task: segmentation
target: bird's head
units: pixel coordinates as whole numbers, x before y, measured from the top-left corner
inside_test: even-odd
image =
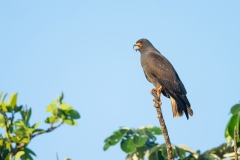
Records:
[[[153,45],[146,39],[143,38],[139,40],[136,42],[137,43],[133,45],[133,49],[135,47],[138,47],[134,49],[137,51],[139,50],[140,52],[148,48],[149,47],[151,47]]]

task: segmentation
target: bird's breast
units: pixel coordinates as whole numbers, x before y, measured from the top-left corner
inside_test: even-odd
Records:
[[[147,65],[148,60],[147,55],[148,54],[141,54],[141,58],[140,59],[142,67],[143,66]]]

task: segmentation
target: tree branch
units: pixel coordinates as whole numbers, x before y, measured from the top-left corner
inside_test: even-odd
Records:
[[[5,112],[2,112],[2,113],[4,117],[4,123],[6,128],[7,136],[8,142],[9,140],[11,151],[13,148],[12,147],[12,143],[10,137],[10,132],[9,127],[11,126],[8,126],[8,120],[7,116]]]
[[[56,152],[56,156],[57,160],[59,160],[58,155]]]
[[[152,90],[152,94],[154,97],[154,106],[156,109],[158,116],[159,121],[164,137],[166,144],[167,149],[168,157],[169,160],[173,160],[172,151],[172,149],[170,139],[168,134],[167,127],[166,127],[164,119],[162,114],[161,105],[161,101],[159,96],[158,98],[157,92],[156,90]]]
[[[10,155],[13,157],[14,156],[15,156],[18,151],[26,145],[23,143],[21,143],[18,145],[12,150]]]
[[[53,124],[56,119],[58,116],[58,110],[57,108],[57,113],[56,113],[54,118],[51,124],[51,127],[49,128],[53,128]]]
[[[47,133],[52,131],[61,126],[64,122],[63,120],[59,125],[55,126],[52,126],[43,132],[39,132],[33,135],[31,135],[31,139],[33,139],[35,137],[44,133]]]
[[[234,132],[234,150],[235,156],[235,160],[238,160],[237,145],[237,138],[238,132],[236,128],[236,127],[235,125]]]

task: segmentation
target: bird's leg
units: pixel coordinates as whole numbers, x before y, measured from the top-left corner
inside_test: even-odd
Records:
[[[162,102],[160,98],[161,94],[162,86],[158,87],[160,88],[155,88],[151,89],[150,93],[152,94],[154,90],[155,91],[157,92],[158,99],[161,101],[159,103],[161,106]]]
[[[150,91],[151,94],[153,91],[156,91],[158,96],[158,98],[160,98],[162,87],[161,85],[159,88],[152,88]]]
[[[158,89],[157,87],[158,98],[160,98],[162,89],[162,87],[161,85]]]

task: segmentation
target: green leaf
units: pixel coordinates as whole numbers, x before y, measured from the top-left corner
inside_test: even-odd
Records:
[[[148,148],[144,145],[145,146],[137,147],[135,152],[134,152],[138,158],[138,159],[143,160],[145,155],[146,151]]]
[[[113,133],[113,135],[112,135],[105,140],[105,142],[109,143],[110,146],[117,144],[124,136],[129,130],[130,129],[122,129],[122,128],[118,130]]]
[[[121,148],[124,152],[129,153],[134,152],[136,148],[133,144],[132,141],[132,140],[130,136],[126,136],[128,137],[124,137],[127,139],[122,139],[121,144]]]
[[[25,127],[25,125],[22,120],[20,120],[18,121],[13,123],[15,126],[23,128]]]
[[[0,95],[0,101],[1,99],[1,98],[4,92],[1,92]]]
[[[161,148],[161,146],[159,145],[158,145],[151,147],[149,150],[148,156],[149,156],[154,153],[160,150]]]
[[[65,119],[64,122],[65,123],[69,125],[73,125],[74,124],[73,120],[69,119]]]
[[[225,129],[225,134],[224,135],[228,146],[230,146],[232,144],[232,140],[233,140],[229,133],[228,129],[230,121],[230,119]]]
[[[62,92],[58,100],[60,103],[61,105],[62,103],[62,101],[64,97],[64,93]]]
[[[13,93],[10,98],[9,100],[9,104],[10,104],[12,109],[14,109],[16,105],[17,101],[17,98],[18,94],[17,93],[15,94]]]
[[[27,144],[30,142],[30,137],[29,136],[20,140],[20,143],[24,143]]]
[[[176,146],[172,145],[171,144],[172,150],[173,159],[174,158],[178,158],[178,154],[176,148]]]
[[[4,101],[7,96],[7,92],[3,97],[2,102],[4,102]]]
[[[146,156],[147,160],[165,160],[163,156],[162,157],[161,146],[160,145],[156,145],[150,148],[150,149],[146,151]]]
[[[40,123],[40,121],[36,123],[30,128],[36,129],[39,125]]]
[[[167,160],[162,156],[162,152],[160,151],[158,151],[152,154],[148,157],[148,160]]]
[[[0,105],[1,107],[4,112],[8,112],[8,108],[6,108],[10,105],[8,103],[4,102],[0,102]]]
[[[144,146],[148,138],[144,131],[143,130],[139,130],[135,133],[137,134],[134,134],[133,140],[133,144],[137,147],[139,147]]]
[[[0,127],[4,127],[5,126],[4,119],[2,115],[0,115]]]
[[[58,109],[58,117],[62,119],[65,119],[69,116],[67,115],[68,113],[69,112],[61,109]]]
[[[54,109],[55,109],[57,104],[56,101],[53,101],[53,103],[49,104],[46,109],[46,112],[52,112],[53,110]]]
[[[11,147],[11,146],[9,142],[5,142],[5,148],[9,149],[10,151]]]
[[[238,114],[236,113],[240,112],[240,104],[236,104],[231,108],[230,112],[233,114]]]
[[[166,144],[162,144],[161,146],[162,150],[161,148],[162,156],[167,159],[168,157],[167,151]]]
[[[32,113],[31,109],[31,108],[26,111],[25,121],[27,125],[29,124],[29,120],[31,116],[31,111]]]
[[[16,113],[22,110],[22,104],[21,106],[17,107],[19,106],[15,106],[14,111]]]
[[[58,111],[59,109],[58,108],[54,108],[52,112],[52,113],[54,116],[58,116]]]
[[[185,145],[181,145],[177,146],[177,147],[182,149],[190,153],[194,156],[195,159],[198,159],[199,155],[197,152]]]
[[[25,119],[25,111],[21,110],[20,113],[23,120]]]
[[[36,129],[32,132],[34,133],[39,132],[37,133],[42,133],[46,131],[43,129]]]
[[[0,147],[4,146],[3,145],[3,139],[0,139]]]
[[[176,150],[177,154],[180,158],[181,159],[185,159],[186,157],[186,153],[182,148],[176,147]]]
[[[33,155],[36,156],[36,155],[32,150],[28,148],[24,148],[25,153],[28,153]]]
[[[77,126],[77,125],[76,121],[75,121],[71,119],[65,119],[64,122],[65,123],[69,125],[73,125]]]
[[[145,132],[149,139],[153,140],[154,142],[156,139],[156,138],[151,131],[147,130],[145,130]]]
[[[12,125],[10,125],[9,128],[10,133],[13,133],[14,130],[14,126]]]
[[[71,110],[73,108],[71,107],[67,104],[66,103],[62,103],[60,106],[60,109],[65,110]]]
[[[8,105],[7,108],[7,112],[11,113],[13,111],[10,105]]]
[[[16,155],[15,156],[14,160],[19,160],[19,158],[26,152],[22,151],[18,151]]]
[[[160,128],[155,126],[149,125],[150,126],[146,126],[146,128],[147,130],[152,132],[157,135],[161,135],[162,133],[161,129]]]
[[[105,143],[104,147],[103,148],[104,152],[105,151],[110,147],[109,143]]]
[[[3,154],[3,159],[5,160],[9,160],[9,154],[10,156],[9,151],[8,149],[4,149]]]
[[[25,154],[21,156],[21,160],[34,160],[31,155],[24,150],[25,152]]]
[[[14,142],[19,143],[20,141],[21,140],[16,137],[10,137],[11,141]]]
[[[234,138],[234,129],[236,125],[238,129],[239,123],[239,118],[238,114],[234,114],[236,115],[233,115],[230,119],[228,126],[228,130],[229,134],[232,138],[233,140]],[[239,137],[238,135],[237,137]]]
[[[201,159],[214,160],[216,159],[210,154],[208,153],[205,154],[201,155],[200,154],[199,159]]]
[[[70,110],[69,112],[69,116],[73,119],[79,119],[80,118],[80,114],[75,110]]]
[[[26,133],[26,132],[24,128],[20,128],[13,131],[13,134],[14,132],[17,136],[22,137],[27,134]]]
[[[54,116],[50,116],[52,117],[48,117],[45,121],[47,123],[54,124],[52,123],[57,123],[58,121],[58,117]]]
[[[31,134],[33,133],[35,129],[33,128],[27,128],[26,131],[26,133]]]

